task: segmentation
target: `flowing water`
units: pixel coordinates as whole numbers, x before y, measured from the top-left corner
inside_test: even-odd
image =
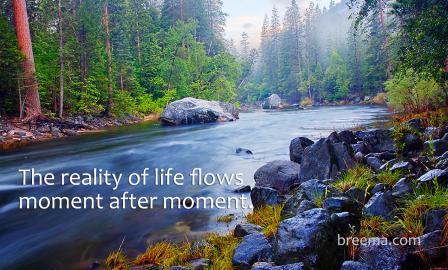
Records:
[[[54,141],[31,146],[14,152],[0,153],[0,269],[89,269],[90,263],[102,260],[111,251],[121,248],[131,256],[144,251],[148,243],[164,239],[179,241],[200,237],[206,231],[227,230],[226,225],[217,223],[216,217],[229,213],[241,217],[241,209],[217,210],[213,209],[174,210],[157,207],[151,210],[18,210],[18,197],[23,196],[93,196],[100,192],[103,196],[114,196],[129,191],[139,196],[234,196],[232,190],[236,187],[217,185],[208,187],[200,186],[131,186],[122,185],[115,191],[105,186],[82,187],[78,186],[21,186],[21,175],[17,170],[32,168],[42,172],[91,172],[94,167],[122,173],[140,172],[145,168],[172,168],[176,171],[188,175],[193,168],[202,168],[204,172],[217,173],[243,173],[245,185],[254,185],[253,176],[256,169],[269,161],[279,159],[289,159],[289,143],[294,137],[301,136],[317,139],[334,131],[361,125],[366,126],[380,119],[385,119],[388,113],[385,107],[365,106],[345,106],[341,107],[319,107],[307,110],[297,111],[242,113],[237,122],[177,127],[163,127],[156,123],[149,123],[112,130],[106,133],[91,134],[79,137]],[[249,148],[254,153],[253,157],[244,157],[234,154],[237,147]]]

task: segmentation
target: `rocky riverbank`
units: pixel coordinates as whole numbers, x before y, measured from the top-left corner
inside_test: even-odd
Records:
[[[0,118],[0,151],[4,151],[19,148],[34,143],[56,139],[75,136],[87,133],[103,131],[108,128],[130,125],[158,119],[158,115],[153,114],[141,117],[130,116],[118,118],[106,117],[98,117],[89,115],[81,116],[67,117],[63,119],[52,119],[40,120],[34,123],[23,123],[17,118]]]
[[[335,132],[315,142],[303,137],[294,138],[290,145],[290,160],[272,161],[260,168],[254,175],[256,185],[249,191],[255,210],[246,217],[247,223],[239,224],[227,235],[212,234],[202,242],[177,245],[158,243],[132,261],[120,252],[111,254],[106,262],[108,269],[251,269],[262,270],[341,269],[345,270],[358,269],[445,269],[448,265],[448,228],[447,224],[448,202],[448,130],[446,124],[435,126],[424,126],[427,122],[417,118],[397,125],[393,128]]]

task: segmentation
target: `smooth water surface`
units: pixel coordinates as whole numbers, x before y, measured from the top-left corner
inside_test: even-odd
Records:
[[[44,187],[40,186],[22,187],[19,169],[32,168],[44,172],[89,172],[95,167],[123,173],[140,172],[146,167],[172,168],[186,175],[194,168],[199,167],[206,173],[243,173],[245,184],[252,185],[254,171],[267,162],[276,159],[289,159],[289,143],[294,137],[305,136],[315,140],[334,131],[361,125],[368,125],[379,119],[384,119],[388,113],[385,107],[345,106],[341,107],[320,107],[307,110],[297,111],[243,113],[237,122],[177,127],[163,127],[156,123],[150,123],[117,129],[106,133],[93,134],[31,146],[18,151],[0,154],[0,269],[87,269],[92,262],[102,260],[111,251],[116,250],[121,246],[130,256],[144,251],[148,243],[164,239],[179,241],[195,238],[210,230],[226,230],[225,226],[216,222],[216,216],[232,213],[241,216],[242,210],[235,209],[225,210],[178,210],[157,208],[150,210],[36,210],[30,211],[18,210],[18,197],[23,196],[86,196],[101,193],[104,197],[118,195],[127,190],[139,196],[233,196],[233,186],[219,186],[203,187],[189,185],[164,187],[144,186],[130,187],[122,184],[119,190],[114,191],[109,187],[78,187],[74,186]],[[238,156],[234,150],[239,147],[249,148],[254,154],[253,158]]]

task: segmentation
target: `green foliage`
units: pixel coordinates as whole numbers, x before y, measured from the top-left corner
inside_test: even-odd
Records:
[[[349,92],[350,79],[347,66],[344,61],[336,50],[332,52],[331,57],[330,64],[325,73],[325,78],[324,80],[325,88],[327,92],[326,97],[331,100],[336,100],[341,99],[347,96]]]
[[[368,167],[364,165],[359,164],[354,167],[348,170],[334,183],[334,186],[342,191],[346,191],[352,187],[356,187],[366,191],[374,185],[375,183],[373,179],[373,172]]]
[[[404,72],[396,74],[396,75],[393,79],[389,80],[385,83],[389,101],[392,107],[397,110],[401,110],[407,112],[421,112],[437,108],[443,104],[444,100],[444,95],[435,79],[426,73],[418,73],[411,69],[409,69]]]
[[[17,78],[20,71],[20,61],[22,60],[22,56],[18,48],[16,37],[12,28],[4,17],[0,17],[0,114],[10,111],[14,107],[13,104],[18,102],[18,96],[16,90],[17,82]]]

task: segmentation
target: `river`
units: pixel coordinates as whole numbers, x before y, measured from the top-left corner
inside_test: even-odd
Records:
[[[253,185],[254,171],[267,162],[276,159],[289,159],[289,143],[294,137],[305,136],[315,140],[336,130],[368,125],[380,119],[385,119],[388,113],[386,108],[373,106],[343,106],[338,107],[319,107],[298,111],[267,112],[261,111],[240,114],[240,120],[235,122],[178,127],[162,127],[156,122],[114,129],[106,132],[65,139],[34,145],[17,151],[0,154],[0,269],[87,269],[92,262],[99,261],[121,246],[128,254],[133,255],[144,251],[148,243],[164,239],[178,241],[200,237],[205,231],[224,231],[228,225],[217,223],[216,217],[226,214],[234,214],[239,218],[242,211],[237,209],[221,210],[208,209],[178,210],[157,208],[150,210],[18,210],[18,197],[23,196],[93,196],[98,193],[108,196],[128,191],[140,196],[232,196],[234,187],[217,185],[208,187],[190,186],[131,186],[122,185],[114,192],[110,187],[40,186],[22,187],[19,169],[34,168],[42,172],[89,172],[95,167],[123,173],[140,172],[145,168],[173,168],[187,176],[193,168],[202,168],[204,172],[217,173],[243,173],[244,184]],[[239,147],[247,148],[253,151],[253,157],[237,156],[234,150]]]

